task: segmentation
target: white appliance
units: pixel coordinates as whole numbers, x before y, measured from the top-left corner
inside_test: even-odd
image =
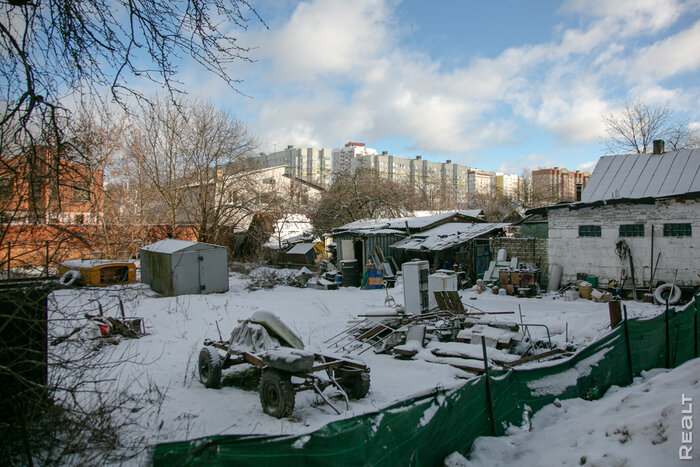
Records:
[[[432,309],[438,306],[434,293],[436,291],[458,291],[458,276],[454,273],[436,272],[436,273],[429,275],[429,308]]]
[[[406,262],[402,266],[402,272],[404,291],[404,304],[406,313],[415,314],[423,313],[429,311],[429,297],[428,293],[429,285],[428,279],[429,273],[429,262],[423,260]]]

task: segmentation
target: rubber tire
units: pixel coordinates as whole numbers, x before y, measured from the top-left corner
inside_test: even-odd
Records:
[[[294,408],[295,400],[295,393],[291,382],[291,378],[290,374],[282,371],[270,368],[266,368],[263,372],[259,386],[259,394],[263,411],[267,414],[277,418],[283,418],[291,416]]]
[[[199,379],[206,388],[214,388],[219,387],[221,383],[222,361],[220,356],[216,349],[209,347],[203,347],[199,355],[198,367]]]
[[[75,284],[81,277],[80,271],[72,270],[67,270],[59,279],[59,283],[64,286],[71,286]]]
[[[666,299],[664,295],[665,292],[671,293],[668,303],[671,305],[675,304],[681,299],[682,295],[680,288],[670,283],[665,283],[655,289],[654,293],[654,297],[658,304],[666,305]]]
[[[365,397],[369,391],[370,387],[370,374],[367,372],[361,372],[357,373],[346,373],[339,382],[340,386],[344,389],[349,399],[360,399]]]

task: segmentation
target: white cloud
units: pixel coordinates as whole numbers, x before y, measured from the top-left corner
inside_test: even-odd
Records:
[[[481,57],[446,71],[438,59],[401,47],[401,29],[394,18],[395,0],[311,0],[299,3],[288,21],[278,30],[260,36],[261,78],[270,80],[276,92],[253,103],[259,108],[255,126],[263,140],[281,147],[287,144],[329,146],[351,137],[367,141],[395,138],[409,139],[416,154],[457,154],[512,143],[520,125],[533,125],[555,135],[558,143],[593,143],[602,135],[602,119],[620,100],[642,96],[646,99],[676,99],[680,91],[666,88],[659,80],[699,68],[700,56],[693,53],[700,40],[700,25],[654,42],[651,34],[670,29],[682,14],[696,8],[696,4],[642,0],[571,0],[560,10],[578,20],[576,29],[561,27],[550,42],[509,48],[493,58]],[[638,39],[649,45],[631,58],[626,57]],[[650,60],[660,62],[659,71],[648,70]],[[697,102],[698,89],[686,97],[686,102]]]
[[[391,43],[388,18],[391,8],[382,0],[313,0],[309,2],[300,2],[286,25],[278,31],[259,35],[261,59],[270,58],[274,61],[273,73],[276,79],[283,81],[301,81],[313,79],[325,73],[349,74],[362,72],[369,61],[376,59]]]
[[[609,27],[616,27],[620,34],[627,36],[644,32],[656,32],[671,25],[688,9],[688,5],[678,0],[569,0],[562,5],[561,11],[568,13],[598,18],[602,18]]]
[[[635,69],[642,70],[647,77],[659,80],[684,73],[696,71],[700,66],[700,53],[698,53],[698,44],[700,44],[700,20],[691,27],[641,50],[634,59]]]
[[[561,163],[547,156],[535,153],[532,153],[525,156],[521,156],[516,159],[502,163],[496,171],[509,174],[522,174],[524,171],[527,172],[544,168],[549,168],[562,165]]]

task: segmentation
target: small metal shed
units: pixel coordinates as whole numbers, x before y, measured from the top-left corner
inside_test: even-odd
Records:
[[[227,247],[205,243],[171,239],[165,239],[146,246],[140,249],[141,275],[141,282],[149,284],[154,291],[166,296],[174,296],[186,294],[204,294],[228,291],[228,276]]]

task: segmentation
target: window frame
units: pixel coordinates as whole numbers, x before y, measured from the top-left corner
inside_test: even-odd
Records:
[[[602,227],[599,225],[592,225],[589,224],[585,225],[578,225],[578,234],[579,238],[593,238],[602,237]]]
[[[619,224],[619,231],[618,235],[622,238],[628,238],[645,237],[645,224]]]
[[[692,223],[663,223],[663,237],[673,237],[677,238],[686,237],[692,237]]]

